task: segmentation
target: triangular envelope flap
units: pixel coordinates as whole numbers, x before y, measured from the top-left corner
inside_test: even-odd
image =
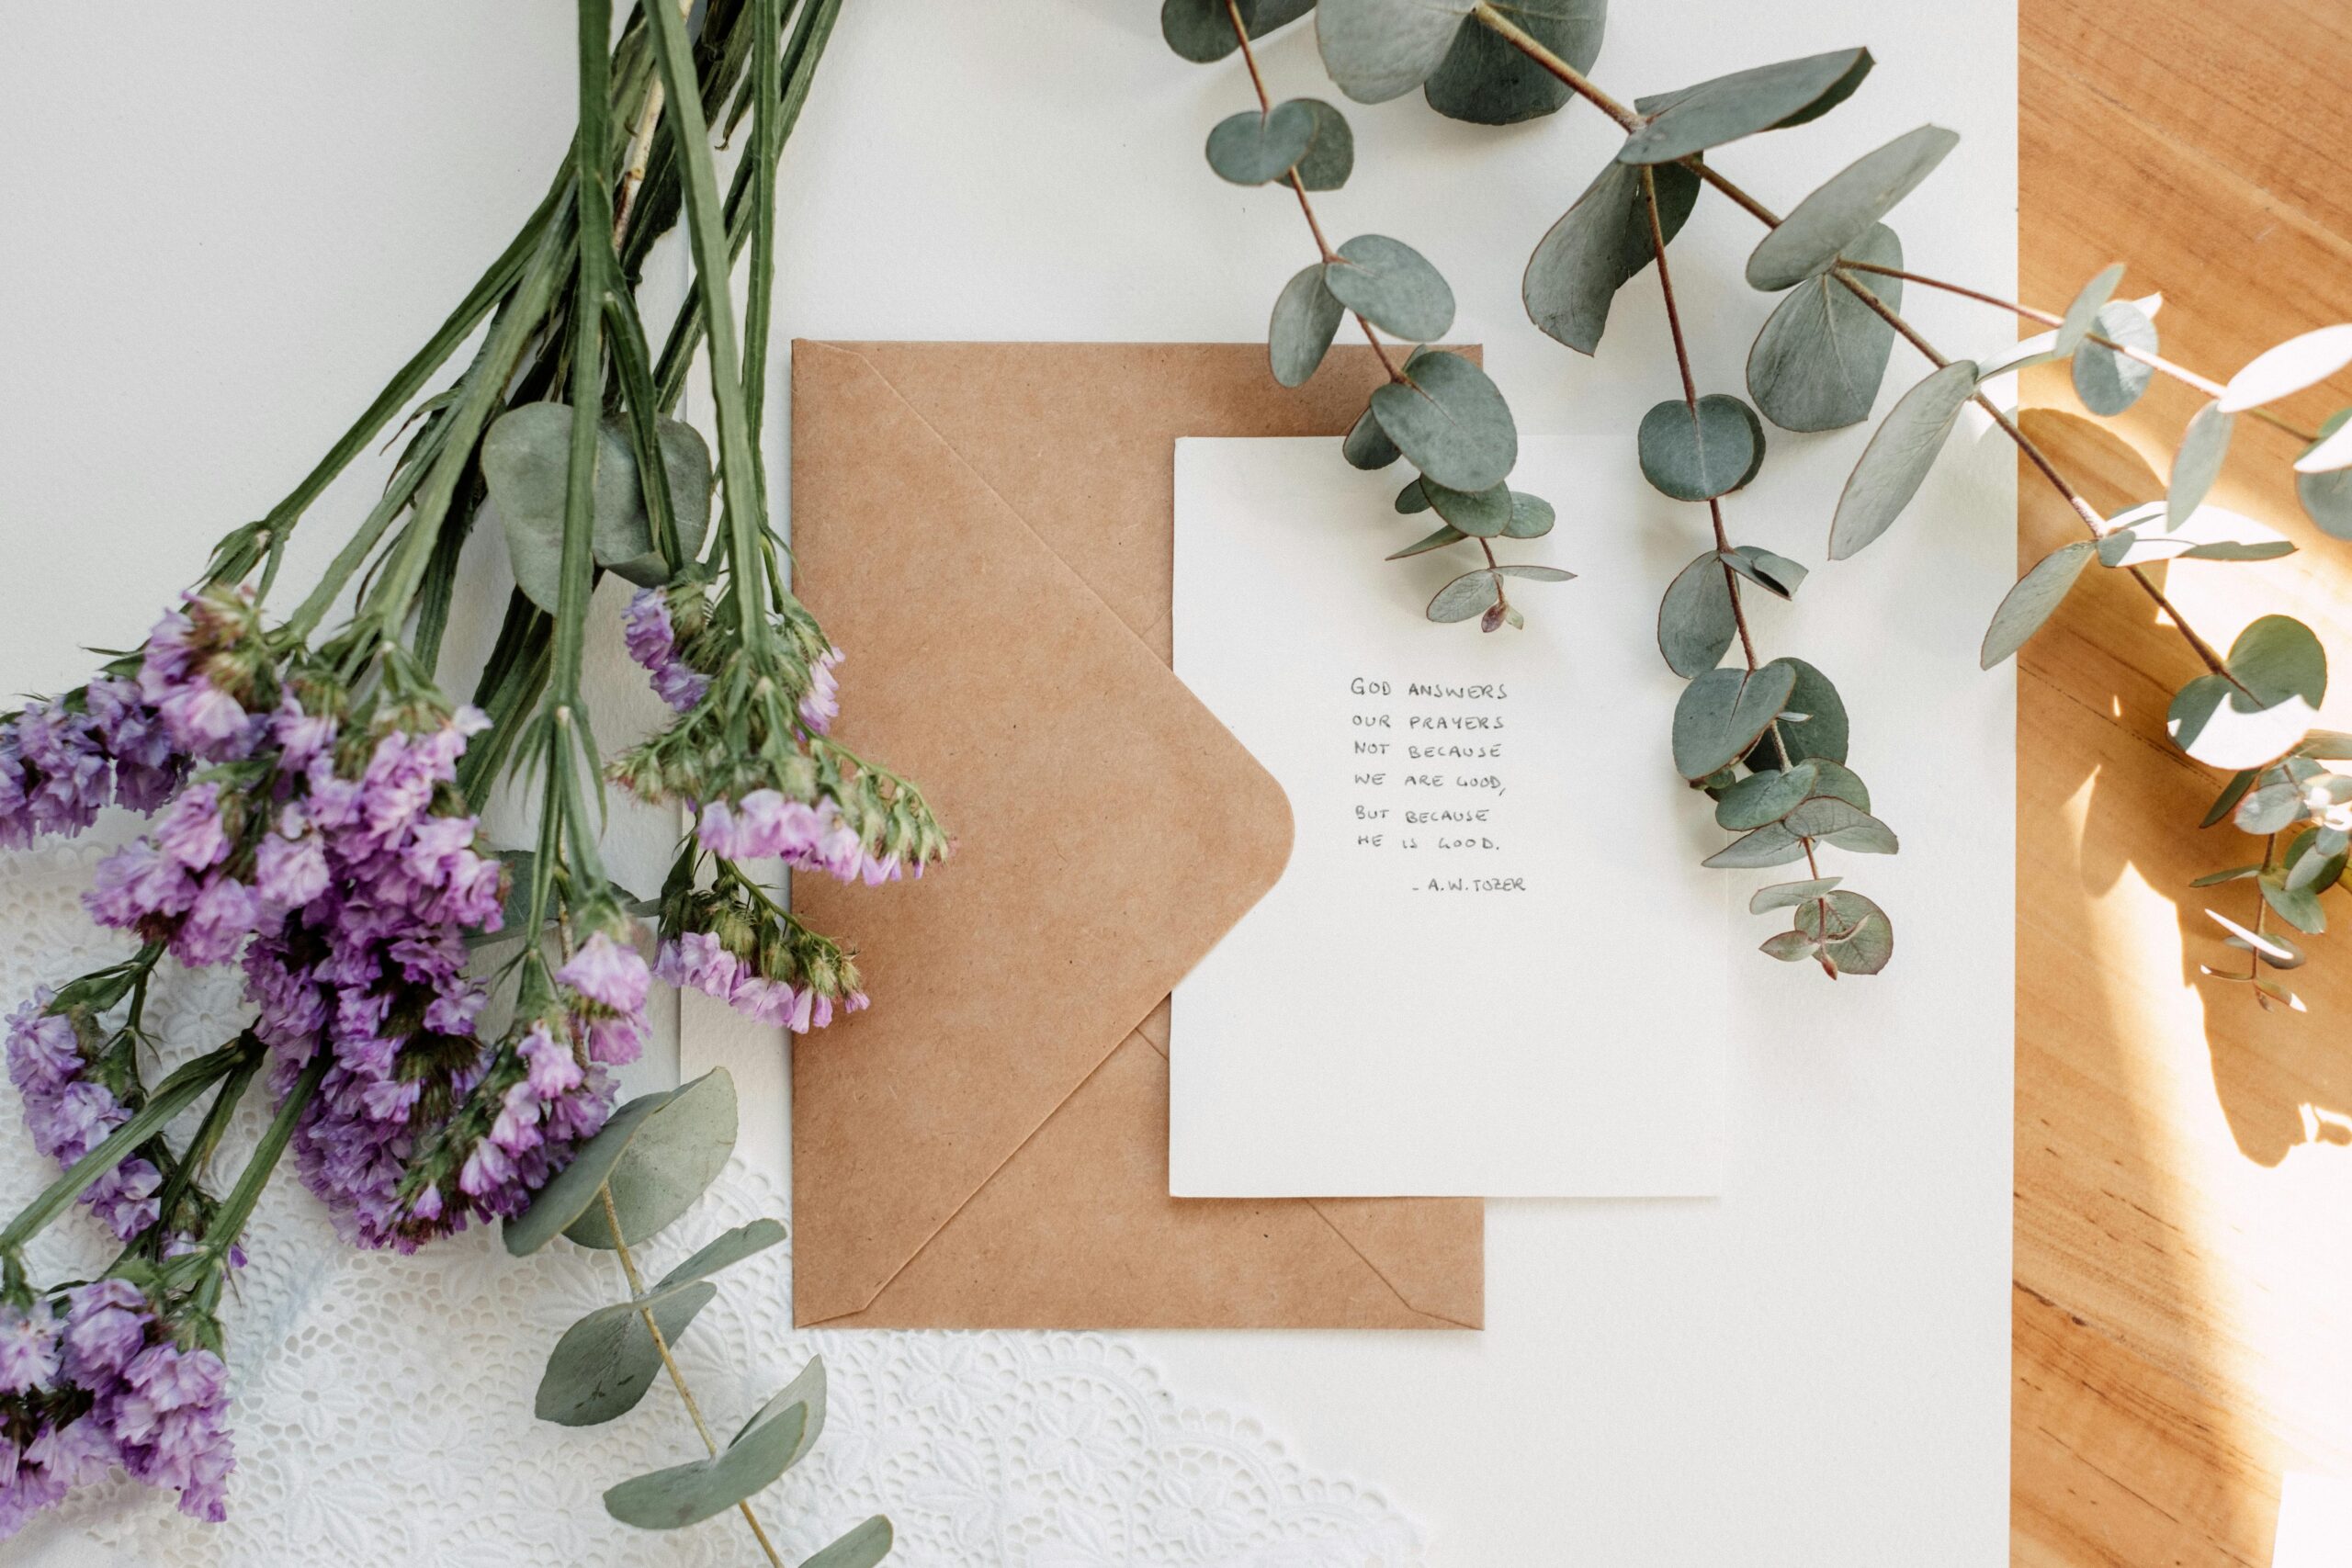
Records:
[[[796,584],[845,652],[841,740],[920,782],[957,842],[955,856],[923,881],[850,890],[815,875],[795,877],[795,904],[813,925],[858,947],[873,1009],[794,1043],[796,1315],[805,1322],[857,1311],[1005,1161],[1278,877],[1290,848],[1290,810],[1279,786],[1118,618],[895,391],[854,354],[805,343],[795,346],[793,498]]]

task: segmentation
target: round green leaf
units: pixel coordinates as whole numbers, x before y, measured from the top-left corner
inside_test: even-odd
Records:
[[[1446,60],[1464,20],[1475,7],[1476,0],[1323,0],[1317,11],[1317,36],[1326,70],[1350,97],[1367,104],[1397,97],[1426,81]]]
[[[633,1099],[615,1111],[598,1134],[575,1152],[568,1165],[537,1191],[529,1208],[521,1215],[503,1224],[503,1243],[512,1256],[527,1256],[569,1228],[594,1205],[600,1207],[597,1195],[639,1130],[652,1114],[694,1086],[689,1085]]]
[[[1543,239],[1532,255],[1522,280],[1522,299],[1531,320],[1540,330],[1580,353],[1592,354],[1600,341],[1617,289],[1656,260],[1639,169],[1613,163],[1606,166]],[[1695,205],[1700,181],[1695,172],[1678,164],[1666,164],[1653,170],[1661,233],[1671,243]]]
[[[537,1418],[574,1427],[600,1424],[632,1410],[662,1370],[661,1353],[642,1317],[651,1311],[666,1343],[675,1346],[697,1314],[716,1296],[718,1287],[704,1280],[653,1292],[639,1300],[600,1307],[571,1325],[555,1346],[534,1400]]]
[[[1404,367],[1408,381],[1385,384],[1372,394],[1371,406],[1381,430],[1429,479],[1457,490],[1480,491],[1505,479],[1517,458],[1517,434],[1510,412],[1498,390],[1482,370],[1457,354],[1426,350],[1415,355]]]
[[[2328,678],[2324,649],[2308,626],[2286,615],[2267,615],[2250,624],[2234,640],[2225,662],[2229,671],[2255,700],[2267,706],[2299,697],[2315,708],[2324,699]]]
[[[1882,908],[1861,895],[1841,890],[1829,893],[1825,899],[1803,902],[1795,907],[1795,931],[1815,944],[1838,974],[1869,975],[1881,972],[1891,959],[1894,940],[1890,919]],[[1828,920],[1823,921],[1826,904]]]
[[[2120,415],[2136,402],[2154,375],[2153,367],[2098,344],[2086,341],[2077,347],[2072,361],[2071,377],[2077,396],[2090,412],[2106,418]],[[2159,344],[2155,325],[2139,303],[2111,300],[2098,310],[2096,334],[2120,346],[2154,355]]]
[[[480,460],[488,491],[501,519],[517,586],[533,604],[553,614],[560,595],[571,411],[567,403],[538,402],[514,409],[492,423],[483,437]],[[626,516],[638,503],[634,466],[625,439],[600,426],[594,467],[592,505],[596,532],[604,533],[607,517]]]
[[[1307,152],[1316,130],[1316,117],[1303,103],[1294,100],[1277,104],[1269,112],[1245,111],[1222,119],[1208,134],[1205,150],[1207,161],[1219,176],[1237,185],[1255,186],[1283,177]]]
[[[1453,323],[1455,307],[1453,291],[1434,267],[1413,248],[1388,237],[1375,234],[1352,237],[1339,247],[1339,259],[1324,265],[1325,286],[1347,307],[1394,335],[1411,342],[1427,343],[1442,337]]]
[[[1804,859],[1806,851],[1804,842],[1778,822],[1750,831],[1701,863],[1704,866],[1716,869],[1746,869],[1775,866]]]
[[[2316,716],[2313,705],[2300,693],[2249,682],[2245,689],[2225,675],[2207,674],[2187,683],[2174,698],[2167,714],[2167,731],[2188,755],[2219,768],[2247,769],[2260,766],[2294,748]],[[2278,672],[2324,684],[2324,652],[2313,671],[2308,652],[2298,655],[2291,649],[2292,637],[2283,637],[2255,663],[2255,679],[2266,682]],[[2234,672],[2237,649],[2233,648],[2230,663]]]
[[[1430,107],[1455,119],[1491,125],[1513,123],[1550,114],[1569,101],[1571,90],[1497,33],[1480,25],[1461,28],[1441,64],[1422,85]],[[1495,0],[1494,9],[1579,72],[1588,71],[1598,57],[1605,26],[1606,0]]]
[[[1899,850],[1898,840],[1891,829],[1869,813],[1838,797],[1823,795],[1805,801],[1782,820],[1782,827],[1802,838],[1820,840],[1853,852],[1894,854]]]
[[[1499,575],[1496,570],[1483,569],[1466,573],[1450,581],[1433,596],[1426,610],[1427,618],[1437,623],[1454,623],[1482,615],[1500,596]]]
[[[2298,496],[2307,514],[2323,532],[2338,539],[2352,539],[2352,467],[2304,471],[2299,459],[2296,481]],[[2320,438],[2306,448],[2304,457],[2320,455],[2352,419],[2352,408],[2331,416],[2320,428]]]
[[[1849,722],[1847,710],[1833,682],[1818,669],[1802,659],[1789,658],[1775,661],[1793,667],[1796,676],[1792,692],[1782,705],[1783,710],[1806,716],[1802,719],[1782,718],[1776,727],[1781,739],[1777,747],[1770,735],[1761,738],[1746,761],[1752,771],[1781,766],[1780,750],[1785,746],[1792,762],[1808,760],[1843,764],[1849,751]],[[1868,809],[1868,794],[1860,791],[1860,781],[1841,768],[1823,770],[1821,792],[1849,799],[1856,791],[1861,794],[1855,803]],[[1833,785],[1832,781],[1840,778],[1852,780],[1851,790]]]
[[[1769,292],[1785,288],[1832,265],[1839,254],[1860,238],[1935,168],[1959,141],[1955,132],[1930,125],[1918,128],[1856,161],[1806,197],[1760,242],[1746,265],[1750,286]]]
[[[1809,574],[1803,565],[1758,547],[1740,546],[1719,555],[1718,558],[1741,576],[1782,599],[1791,599]]]
[[[1736,637],[1736,625],[1729,583],[1718,557],[1712,550],[1695,558],[1672,580],[1659,605],[1657,644],[1666,661],[1675,673],[1689,680],[1715,668]]]
[[[1640,102],[1639,109],[1650,118],[1628,137],[1616,157],[1629,165],[1664,164],[1762,131],[1812,120],[1851,96],[1873,64],[1868,50],[1857,48],[1755,67]]]
[[[1791,907],[1819,897],[1837,887],[1843,878],[1833,876],[1825,878],[1775,885],[1759,889],[1751,896],[1749,906],[1751,914],[1763,914],[1776,908]]]
[[[1979,666],[1988,671],[2011,657],[2052,615],[2098,552],[2095,542],[2075,541],[2044,557],[2015,583],[1999,605],[1982,642]]]
[[[2166,496],[2165,521],[2167,529],[2178,527],[2201,503],[2222,468],[2235,417],[2217,401],[2205,405],[2188,423],[2174,461]]]
[[[659,1292],[698,1280],[782,1243],[786,1238],[785,1226],[773,1219],[760,1218],[721,1234],[663,1276],[655,1288]]]
[[[685,1211],[718,1174],[733,1147],[737,1128],[737,1097],[731,1076],[720,1068],[687,1084],[647,1117],[622,1151],[606,1179],[624,1241],[632,1246],[658,1233]],[[589,1206],[563,1232],[579,1245],[607,1250],[616,1245],[601,1202]]]
[[[647,1529],[677,1529],[717,1515],[754,1495],[778,1479],[812,1444],[822,1418],[806,1403],[796,1402],[778,1409],[764,1410],[731,1444],[711,1458],[631,1479],[607,1490],[603,1498],[608,1513],[621,1522]]]
[[[2053,336],[2048,351],[2052,359],[2066,357],[2075,352],[2097,323],[2098,314],[2108,305],[2125,271],[2123,264],[2111,265],[2093,278],[2072,301]]]
[[[1345,310],[1323,284],[1323,267],[1318,264],[1306,267],[1293,276],[1278,297],[1269,327],[1269,356],[1274,378],[1284,387],[1298,387],[1311,378],[1328,352]]]
[[[1382,427],[1372,406],[1368,405],[1343,441],[1342,456],[1351,466],[1362,470],[1372,471],[1389,466],[1398,459],[1400,451]]]
[[[2352,410],[2345,410],[2330,417],[2321,428],[2320,437],[2297,458],[2294,467],[2298,473],[2309,474],[2333,471],[2352,466],[2352,434],[2346,434],[2346,419]]]
[[[1233,53],[1239,46],[1225,0],[1164,0],[1161,14],[1163,39],[1182,58],[1200,63],[1213,62]],[[1291,22],[1313,7],[1316,0],[1240,0],[1239,8],[1247,29],[1253,39]]]
[[[2352,363],[2352,324],[2338,324],[2308,332],[2262,353],[2230,379],[2218,403],[2224,412],[2235,412],[2271,402],[2324,380]]]
[[[1717,800],[1715,816],[1718,826],[1734,830],[1753,829],[1782,819],[1811,798],[1819,772],[1815,763],[1799,763],[1785,772],[1769,771],[1751,773],[1736,783]]]
[[[600,502],[594,536],[594,555],[598,564],[639,586],[657,586],[668,581],[671,570],[655,545],[650,509],[645,501],[628,420],[619,414],[606,419],[605,441],[600,442],[598,484]],[[662,417],[656,421],[655,433],[683,558],[689,561],[698,557],[710,525],[714,474],[709,449],[699,434],[683,422]],[[607,511],[602,504],[605,462],[625,463],[627,502]]]
[[[2315,894],[2307,889],[2287,887],[2281,873],[2265,873],[2256,882],[2262,896],[2272,910],[2304,933],[2316,935],[2324,931],[2326,922],[2324,909]],[[2291,967],[2302,961],[2301,952],[2289,946],[2290,959],[2280,964],[2279,967]]]
[[[1843,489],[1833,520],[1828,552],[1833,560],[1852,557],[1884,532],[1914,497],[1940,452],[1962,406],[1974,395],[1978,377],[1973,362],[1954,361],[1932,372],[1900,399],[1873,434]]]
[[[1893,326],[1835,277],[1826,273],[1801,281],[1781,299],[1759,333],[1747,362],[1747,384],[1763,415],[1785,429],[1810,433],[1847,427],[1866,419],[1875,402],[1895,334]],[[1897,235],[1883,224],[1875,224],[1843,252],[1845,258],[1901,268],[1904,254]],[[1859,271],[1855,279],[1892,310],[1899,310],[1903,297],[1902,279],[1883,274]]]
[[[1672,747],[1677,771],[1687,779],[1702,779],[1746,753],[1786,704],[1796,682],[1797,670],[1790,660],[1776,660],[1754,671],[1725,667],[1705,671],[1686,687],[1679,699],[1672,725]]]
[[[1469,492],[1455,491],[1424,478],[1421,489],[1441,517],[1464,535],[1477,537],[1494,537],[1502,535],[1511,521],[1513,511],[1511,495],[1507,486],[1498,483],[1482,491]]]
[[[1657,403],[1643,417],[1637,435],[1639,460],[1645,477],[1660,491],[1681,502],[1704,502],[1744,485],[1759,462],[1763,438],[1760,421],[1741,399],[1720,393],[1702,396],[1695,407],[1676,399]]]
[[[1351,174],[1354,153],[1351,126],[1339,108],[1319,99],[1297,99],[1312,115],[1315,127],[1307,151],[1295,166],[1301,184],[1309,191],[1327,191],[1342,187]]]
[[[1430,509],[1430,492],[1425,489],[1421,479],[1417,476],[1399,490],[1393,502],[1395,511],[1401,514],[1408,515]]]
[[[1549,502],[1532,494],[1512,491],[1510,494],[1512,513],[1503,531],[1505,536],[1519,539],[1541,537],[1548,534],[1555,524],[1555,512]]]
[[[875,1515],[801,1563],[800,1568],[872,1568],[887,1557],[894,1543],[893,1529],[888,1518]]]

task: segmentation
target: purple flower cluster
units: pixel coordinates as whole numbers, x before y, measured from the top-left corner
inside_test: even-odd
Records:
[[[211,1349],[183,1348],[140,1287],[122,1278],[106,1278],[64,1292],[67,1309],[62,1325],[47,1301],[0,1305],[0,1539],[12,1534],[34,1514],[118,1464],[142,1483],[177,1490],[182,1512],[214,1522],[225,1517],[225,1484],[235,1461],[227,1424],[226,1369]]]
[[[709,690],[710,678],[686,663],[681,656],[666,593],[660,589],[645,588],[633,596],[624,614],[625,645],[632,659],[651,673],[653,689],[674,710],[682,712],[694,708]]]
[[[85,687],[80,712],[64,703],[37,701],[0,726],[0,846],[22,846],[43,835],[77,835],[109,801],[141,812],[153,811],[171,795],[185,773],[185,758],[173,746],[157,712],[144,703],[134,682],[117,677],[101,677]]]
[[[837,1006],[836,998],[812,984],[796,987],[786,980],[764,976],[756,963],[746,961],[729,949],[715,932],[688,931],[662,943],[652,973],[656,978],[681,988],[693,988],[729,1003],[733,1010],[766,1025],[804,1032],[831,1024]],[[842,1013],[858,1012],[869,1004],[865,992],[852,988],[838,998]]]
[[[731,861],[780,858],[795,869],[823,872],[845,882],[862,879],[868,886],[897,880],[905,874],[905,863],[895,854],[880,858],[868,852],[832,798],[820,795],[813,806],[791,799],[775,789],[758,789],[733,802],[717,799],[701,807],[696,829],[698,840],[707,851]],[[913,868],[919,877],[923,868],[919,861]]]
[[[91,1066],[74,1019],[47,1011],[54,995],[44,987],[9,1017],[6,1050],[9,1077],[20,1091],[26,1122],[38,1151],[64,1168],[72,1166],[130,1116],[114,1092],[89,1074]],[[147,1230],[159,1219],[160,1173],[149,1160],[132,1156],[94,1181],[82,1199],[119,1239],[128,1241]],[[0,1362],[0,1383],[5,1383],[5,1362]]]
[[[841,649],[834,645],[809,666],[810,689],[798,705],[797,710],[802,722],[812,734],[824,735],[840,712],[839,688],[835,671],[844,656]]]

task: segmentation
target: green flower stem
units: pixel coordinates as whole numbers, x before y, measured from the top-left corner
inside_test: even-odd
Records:
[[[242,1233],[262,1192],[334,1059],[331,1050],[317,1048],[281,1103],[233,1186],[224,1195],[195,1254],[186,1256],[209,1258],[217,1265],[225,1260]]]
[[[1850,270],[1888,276],[2006,310],[2024,319],[2052,329],[2064,324],[2059,315],[1962,285],[1894,266],[1844,259],[1840,265]],[[2131,358],[2215,399],[2224,395],[2223,384],[2154,354],[2113,341],[2095,332],[2086,334],[2086,340],[2125,357]],[[2307,444],[2319,440],[2318,434],[2279,416],[2267,407],[2258,406],[2242,411]]]
[[[185,1228],[175,1224],[181,1204],[195,1192],[196,1179],[215,1154],[235,1111],[263,1063],[257,1053],[231,1069],[185,1151],[175,1163],[166,1167],[167,1175],[159,1197],[159,1223],[154,1234],[159,1239]]]
[[[288,645],[302,644],[322,621],[353,575],[362,567],[386,531],[408,504],[442,446],[447,427],[437,421],[421,436],[413,455],[393,475],[385,491],[355,534],[337,553],[321,579],[277,635]]]
[[[225,1045],[184,1064],[149,1093],[145,1104],[85,1156],[14,1218],[0,1235],[0,1256],[12,1256],[80,1197],[99,1178],[115,1168],[200,1097],[206,1089],[248,1062],[258,1062],[264,1050],[260,1041],[249,1032]]]
[[[707,330],[710,376],[717,408],[724,509],[729,525],[729,590],[737,607],[741,635],[747,652],[764,653],[770,641],[759,547],[763,519],[754,484],[755,469],[729,274],[731,254],[728,242],[689,41],[684,20],[666,4],[656,3],[647,11],[680,149],[684,218]]]
[[[720,1449],[650,1308],[640,1308],[640,1315],[672,1382],[709,1454],[715,1458]],[[599,1188],[598,1196],[631,1296],[636,1297],[645,1294],[643,1280],[629,1248],[622,1238],[624,1234],[608,1184]],[[769,1562],[776,1568],[786,1567],[760,1523],[747,1498],[736,1505]]]

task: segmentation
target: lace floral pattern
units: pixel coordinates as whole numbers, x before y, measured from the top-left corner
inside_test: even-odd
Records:
[[[493,1235],[475,1231],[410,1258],[352,1251],[297,1182],[278,1180],[262,1201],[228,1319],[239,1458],[225,1526],[192,1525],[153,1493],[127,1484],[92,1489],[68,1505],[67,1521],[107,1547],[169,1568],[249,1568],[344,1561],[494,1568],[524,1563],[731,1565],[749,1560],[745,1538],[724,1518],[680,1532],[639,1533],[609,1520],[598,1498],[612,1482],[694,1457],[695,1441],[665,1384],[657,1383],[636,1412],[598,1428],[567,1429],[534,1420],[530,1403],[548,1350],[570,1322],[618,1293],[610,1260],[561,1245],[528,1260],[507,1258]],[[1418,1531],[1378,1493],[1309,1472],[1253,1420],[1183,1404],[1132,1342],[1093,1334],[798,1331],[789,1324],[789,1248],[776,1248],[731,1270],[679,1352],[717,1429],[729,1430],[811,1353],[825,1356],[832,1392],[825,1437],[811,1457],[761,1499],[762,1517],[790,1562],[808,1555],[870,1512],[891,1515],[903,1568],[1405,1568],[1422,1560]],[[106,961],[122,943],[90,925],[75,900],[103,847],[87,841],[51,846],[0,861],[0,1000]],[[650,1257],[656,1275],[718,1230],[786,1209],[773,1179],[737,1162]],[[171,976],[156,1019],[175,1051],[220,1043],[243,1020],[234,973]],[[31,1258],[45,1279],[103,1269],[111,1252],[94,1220],[76,1213],[40,1238]],[[0,1197],[21,1201],[53,1174],[23,1133],[13,1089],[0,1079]]]

